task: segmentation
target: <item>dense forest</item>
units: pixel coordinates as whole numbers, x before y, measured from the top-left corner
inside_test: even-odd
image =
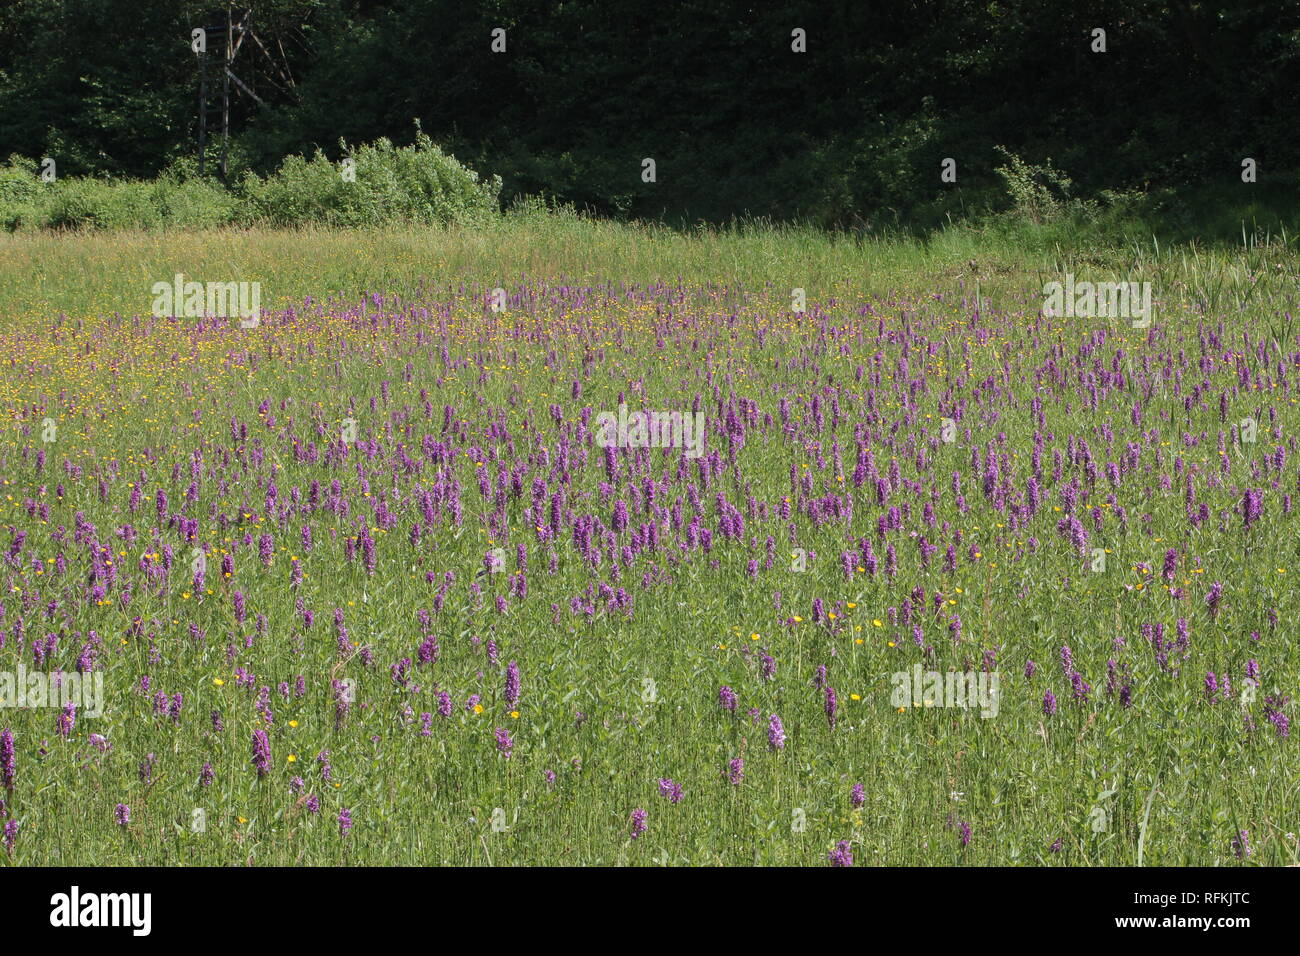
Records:
[[[1260,186],[1294,183],[1300,163],[1300,3],[1286,0],[798,0],[784,3],[500,0],[251,0],[232,9],[239,18],[250,8],[258,42],[242,49],[235,70],[263,102],[233,90],[231,174],[273,171],[286,155],[340,154],[340,141],[411,143],[418,129],[484,176],[501,175],[503,200],[539,193],[608,215],[715,221],[746,215],[866,226],[938,221],[983,209],[1003,195],[995,169],[1011,154],[1060,172],[1059,190],[1100,202],[1136,195],[1185,201],[1202,189],[1240,183],[1242,158],[1256,159]],[[226,6],[166,0],[7,0],[0,8],[0,156],[57,157],[59,174],[149,178],[194,156],[197,135],[197,71],[190,30],[226,23]],[[955,160],[955,182],[941,181],[942,162]],[[653,183],[642,177],[645,158],[656,161]]]

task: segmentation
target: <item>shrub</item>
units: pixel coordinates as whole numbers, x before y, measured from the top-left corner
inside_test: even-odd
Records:
[[[0,167],[0,227],[10,232],[38,218],[38,210],[41,203],[43,186],[49,187],[40,181],[37,170],[37,164],[32,160],[16,155],[10,155],[7,165]]]
[[[1096,203],[1071,197],[1073,182],[1065,173],[1054,168],[1049,157],[1044,165],[1031,165],[1001,145],[995,149],[1008,158],[1009,164],[997,167],[996,171],[1003,180],[1013,206],[1012,215],[1036,225],[1055,221],[1067,216],[1093,217],[1097,210]]]
[[[419,131],[414,145],[396,149],[388,139],[352,148],[340,140],[341,151],[355,163],[355,181],[345,181],[339,164],[330,161],[318,150],[311,159],[295,156],[287,158],[276,172],[264,179],[247,172],[238,187],[244,202],[239,214],[244,221],[283,225],[314,223],[339,226],[375,225],[392,222],[457,223],[481,220],[497,211],[501,180],[494,176],[489,182],[480,182],[478,174],[459,163]]]
[[[195,177],[192,162],[178,161],[154,181],[122,181],[67,176],[48,184],[40,180],[35,162],[14,155],[0,171],[0,226],[9,232],[20,228],[89,229],[205,228],[238,222],[288,226],[311,224],[358,226],[404,222],[434,224],[480,221],[498,212],[499,176],[481,183],[477,174],[440,149],[420,131],[414,145],[397,149],[387,140],[351,149],[341,142],[344,153],[355,161],[355,181],[344,181],[339,167],[318,151],[314,158],[288,157],[276,172],[264,179],[248,172],[233,192],[214,180]]]

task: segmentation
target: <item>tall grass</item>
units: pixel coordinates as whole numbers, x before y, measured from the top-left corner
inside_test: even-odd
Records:
[[[356,297],[363,290],[412,291],[427,285],[469,282],[506,287],[528,276],[565,276],[576,281],[603,281],[611,277],[634,283],[706,281],[828,296],[849,284],[872,295],[938,284],[952,290],[980,288],[980,296],[1019,295],[1069,271],[1082,278],[1152,280],[1168,304],[1187,302],[1206,310],[1264,299],[1293,303],[1300,280],[1300,264],[1292,235],[1248,237],[1244,249],[1162,244],[1157,237],[1103,245],[1068,243],[1059,236],[1029,242],[1030,230],[980,229],[953,225],[920,242],[914,238],[833,233],[811,227],[751,221],[680,231],[657,225],[594,219],[531,205],[473,225],[385,226],[355,229],[308,226],[295,229],[227,228],[198,231],[89,231],[72,237],[46,232],[0,234],[0,320],[54,313],[83,317],[112,312],[137,313],[149,310],[151,285],[180,273],[191,279],[262,281],[264,305],[279,308],[334,292]]]
[[[95,630],[112,710],[58,739],[53,709],[0,710],[17,737],[18,779],[8,807],[20,826],[11,863],[823,863],[835,842],[850,839],[859,863],[1136,864],[1297,862],[1294,741],[1274,733],[1260,702],[1207,701],[1205,673],[1230,674],[1239,691],[1251,660],[1263,669],[1261,696],[1295,686],[1295,520],[1295,389],[1243,387],[1240,368],[1262,381],[1298,346],[1288,319],[1298,266],[1287,237],[1230,251],[1159,243],[1024,248],[1007,232],[951,228],[923,243],[750,222],[679,232],[527,207],[473,227],[23,234],[0,237],[0,404],[13,425],[0,443],[6,524],[28,533],[4,566],[2,671],[31,660],[33,640],[62,629],[57,661],[66,671]],[[697,511],[713,527],[719,492],[746,512],[745,534],[706,553],[677,547],[678,530],[622,573],[636,612],[574,613],[571,600],[607,580],[576,548],[568,525],[547,546],[524,511],[533,477],[567,485],[570,509],[611,518],[603,457],[579,428],[584,409],[615,409],[624,393],[652,407],[687,409],[700,396],[720,458]],[[851,471],[861,441],[911,504],[910,529],[942,545],[963,534],[953,571],[918,564],[916,537],[897,532],[899,575],[844,572],[840,556],[878,526],[877,486],[836,479],[835,456]],[[1123,324],[1042,319],[1041,283],[1065,273],[1153,280],[1160,305],[1150,334]],[[265,306],[296,308],[257,327],[149,317],[150,285],[173,276],[263,282]],[[1098,573],[1059,535],[1057,504],[1081,469],[1076,438],[1086,438],[1099,464],[1142,448],[1114,490],[1130,517],[1082,515],[1110,563]],[[999,716],[891,704],[890,674],[917,665],[968,670],[993,651],[1004,678]],[[997,447],[1004,477],[1023,489],[1038,438],[1048,494],[1036,519],[1011,531],[969,471],[972,454]],[[442,656],[401,689],[389,669],[421,643],[418,619],[450,570],[458,582],[434,621]],[[510,596],[507,576],[485,575],[480,609],[467,586],[504,534],[530,546],[529,596]],[[117,588],[90,600],[87,549],[67,539],[88,520],[121,561]],[[1158,663],[1141,628],[1190,621],[1191,654],[1176,674]],[[193,513],[210,553],[206,583],[191,585],[191,546],[155,509]],[[445,508],[411,543],[422,491],[462,487],[465,512],[454,521]],[[326,500],[336,479],[352,510],[279,511],[318,480]],[[658,451],[649,460],[671,501],[702,479]],[[1109,657],[1132,666],[1138,690],[1129,709],[1103,689]],[[893,615],[921,587],[928,657]],[[814,497],[853,496],[853,523],[810,519]],[[374,663],[339,657],[331,621],[335,607]],[[270,725],[273,769],[262,779],[250,765],[250,733]],[[1076,704],[1057,661],[1065,643],[1093,692]],[[1212,518],[1188,527],[1176,455]],[[1240,486],[1268,487],[1263,518],[1243,531]],[[347,458],[301,458],[305,446],[336,447],[346,419],[359,426]],[[355,677],[358,703],[337,725],[330,678]],[[812,680],[821,663],[841,696],[834,729]],[[435,688],[455,694],[455,711],[422,737],[419,714],[436,709]],[[257,689],[236,686],[237,666],[270,688],[273,725],[254,709]],[[753,402],[744,446],[729,444],[726,410]],[[501,697],[507,661],[522,666],[518,718]],[[505,482],[522,468],[521,498],[480,493],[479,478]],[[765,721],[775,712],[786,722],[787,748],[769,751]],[[501,284],[512,294],[504,315],[488,312],[481,292]],[[176,721],[138,687],[185,697]],[[375,566],[347,553],[361,531],[374,534]],[[1164,363],[1176,363],[1184,388],[1211,386],[1186,408]],[[954,443],[939,439],[939,419],[965,408]],[[632,842],[627,815],[647,807],[650,831]],[[427,439],[453,450],[414,473]],[[681,805],[657,795],[663,776],[686,787]],[[1161,587],[1160,559],[1178,547],[1177,574]],[[742,697],[735,715],[717,704],[723,683]],[[1225,583],[1217,616],[1203,599],[1212,580]],[[514,734],[512,758],[496,751],[494,728]],[[793,546],[818,556],[800,573],[788,561]],[[1239,441],[1236,422],[1258,421],[1258,443]],[[301,673],[310,681],[302,698],[277,690]],[[769,534],[778,559],[752,575]],[[736,787],[723,774],[743,754],[746,779]],[[753,647],[770,651],[778,670],[766,679]],[[809,313],[791,312],[791,289],[806,289]],[[1249,830],[1253,855],[1237,857],[1231,841]],[[947,488],[964,471],[968,511]],[[324,781],[315,755],[330,750],[334,776]],[[625,471],[611,494],[642,493]],[[381,498],[400,520],[378,531]],[[234,590],[249,602],[244,623],[231,611]],[[1059,714],[1041,711],[1047,689],[1061,697]],[[128,827],[113,822],[116,803],[133,809]],[[814,623],[814,598],[839,612]],[[301,524],[314,526],[313,549],[301,550]],[[11,632],[18,616],[30,621],[23,644]],[[934,482],[934,525],[921,519]],[[1091,506],[1112,489],[1100,474]],[[306,629],[294,599],[317,614]],[[1274,447],[1292,450],[1284,476]],[[340,809],[357,823],[340,837]],[[234,552],[231,581],[218,568]]]

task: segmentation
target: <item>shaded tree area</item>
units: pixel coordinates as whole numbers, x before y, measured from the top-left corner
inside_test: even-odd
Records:
[[[266,108],[235,96],[234,165],[266,173],[291,153],[339,155],[339,140],[412,142],[416,118],[432,138],[485,175],[502,175],[504,199],[536,192],[611,215],[717,221],[744,214],[858,225],[928,222],[983,209],[999,196],[1000,145],[1034,163],[1050,161],[1068,174],[1081,197],[1118,189],[1184,195],[1201,186],[1239,182],[1242,158],[1258,159],[1260,178],[1293,176],[1300,165],[1300,4],[1287,0],[795,0],[774,6],[725,0],[648,3],[641,0],[394,0],[250,0],[259,34],[277,39],[295,85],[286,92],[266,87]],[[151,176],[195,150],[197,79],[189,29],[224,21],[225,7],[172,0],[13,0],[0,8],[0,155],[56,156],[61,173]],[[939,181],[944,157],[957,163],[957,184]],[[657,182],[642,182],[642,159],[655,159]],[[1106,53],[1092,52],[1094,27],[1106,30]],[[792,51],[794,29],[806,30],[807,53]],[[505,53],[490,50],[495,28],[505,29]]]

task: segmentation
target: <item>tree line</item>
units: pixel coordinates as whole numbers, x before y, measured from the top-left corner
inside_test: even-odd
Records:
[[[936,222],[994,207],[1007,196],[997,170],[1008,154],[1062,174],[1046,188],[1094,202],[1153,195],[1178,200],[1208,185],[1235,183],[1245,158],[1256,159],[1260,179],[1287,177],[1300,163],[1300,3],[1277,0],[790,0],[777,5],[713,0],[647,3],[643,0],[251,0],[232,9],[237,17],[249,9],[260,44],[242,46],[235,71],[265,103],[233,92],[231,171],[272,172],[289,154],[338,156],[340,141],[413,143],[417,128],[484,177],[502,178],[501,200],[540,194],[606,215],[715,222],[747,215],[869,227]],[[225,23],[226,6],[173,0],[10,0],[0,8],[0,156],[56,157],[60,174],[150,178],[169,168],[187,169],[196,147],[198,85],[190,30]]]

